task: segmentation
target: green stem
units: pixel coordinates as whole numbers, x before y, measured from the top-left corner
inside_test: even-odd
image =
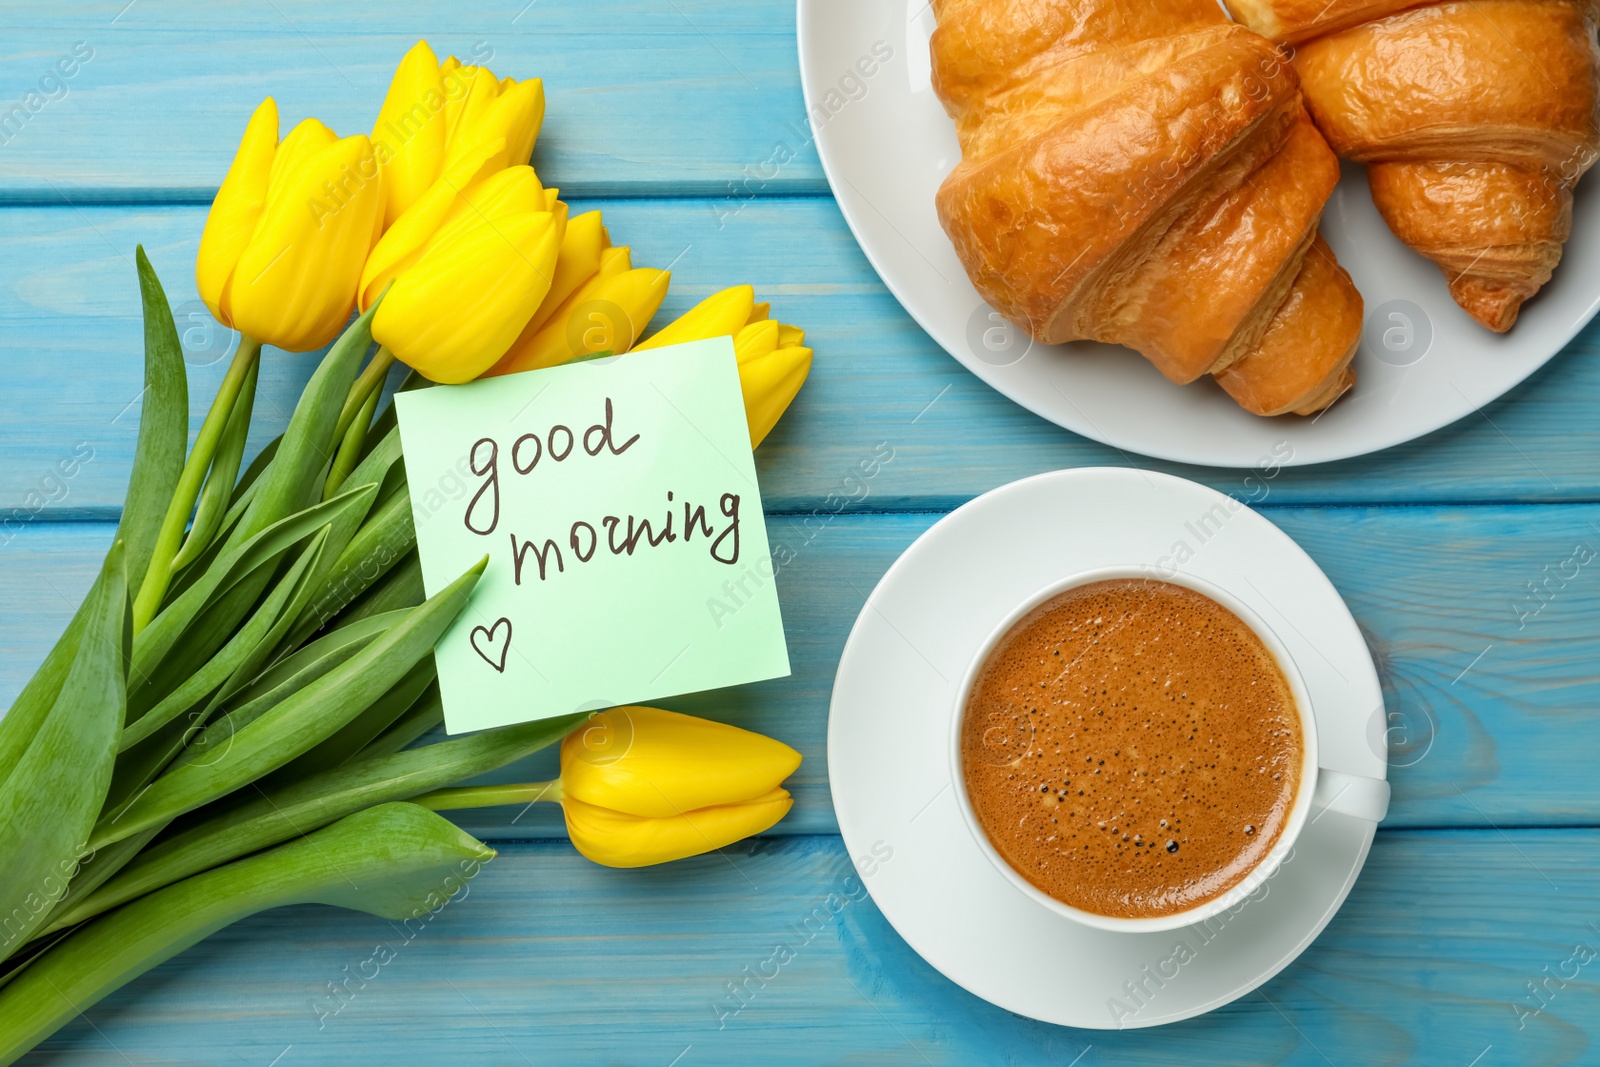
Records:
[[[177,573],[200,556],[210,544],[223,524],[237,481],[250,426],[260,365],[258,360],[253,363],[238,393],[212,461],[188,535],[172,564],[173,573]]]
[[[375,355],[351,387],[333,434],[333,440],[342,440],[369,397],[380,393],[389,371],[395,361],[395,357],[386,346],[380,346]]]
[[[380,396],[379,390],[372,390],[346,429],[324,485],[323,500],[332,499],[360,461],[368,430]]]
[[[240,344],[183,469],[159,531],[150,564],[133,605],[133,631],[136,635],[156,616],[173,574],[173,562],[179,550],[187,524],[238,395],[252,368],[259,358],[261,343],[242,335]]]
[[[411,802],[436,811],[464,809],[536,803],[541,801],[560,802],[563,796],[561,779],[545,782],[441,789],[413,798]]]

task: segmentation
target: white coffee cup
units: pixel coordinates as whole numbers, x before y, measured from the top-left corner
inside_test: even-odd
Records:
[[[1190,575],[1156,575],[1147,567],[1112,567],[1074,574],[1043,589],[998,624],[976,652],[956,693],[957,704],[949,746],[951,774],[958,805],[979,848],[1018,890],[1050,910],[1091,927],[1120,932],[1154,932],[1177,929],[1200,923],[1240,904],[1273,875],[1288,855],[1308,821],[1328,810],[1378,823],[1386,814],[1391,790],[1387,781],[1319,767],[1315,709],[1300,672],[1278,635],[1247,605],[1227,591]],[[1300,719],[1303,744],[1299,785],[1288,820],[1270,852],[1238,883],[1222,895],[1183,911],[1150,918],[1124,918],[1092,913],[1061,902],[1030,883],[1001,856],[976,818],[966,789],[961,740],[963,723],[973,687],[994,649],[1016,624],[1043,603],[1067,591],[1090,583],[1122,579],[1158,581],[1182,586],[1211,598],[1238,616],[1265,644],[1288,681]]]

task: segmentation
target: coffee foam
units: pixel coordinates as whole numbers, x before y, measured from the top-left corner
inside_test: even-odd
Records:
[[[1273,850],[1293,808],[1303,757],[1303,737],[1292,691],[1271,652],[1245,622],[1209,597],[1173,583],[1131,579],[1095,583],[1062,593],[1029,614],[1001,639],[980,672],[968,700],[961,738],[963,773],[973,811],[999,854],[1032,885],[1072,907],[1109,916],[1140,918],[1168,915],[1206,903],[1233,888]]]

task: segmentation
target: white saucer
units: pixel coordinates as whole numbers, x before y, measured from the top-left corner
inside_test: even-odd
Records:
[[[1321,231],[1365,298],[1366,320],[1354,391],[1317,418],[1260,418],[1245,413],[1210,380],[1179,387],[1168,382],[1146,360],[1125,348],[1088,342],[1059,346],[1036,345],[983,304],[935,216],[934,192],[961,157],[953,126],[931,88],[928,40],[936,22],[928,0],[798,0],[800,74],[820,158],[842,213],[871,264],[897,299],[932,338],[973,373],[1014,402],[1070,430],[1124,450],[1186,463],[1243,468],[1274,458],[1281,466],[1317,463],[1367,454],[1419,437],[1466,416],[1507,392],[1555,356],[1600,309],[1600,173],[1578,184],[1572,233],[1554,277],[1507,336],[1494,335],[1471,320],[1451,299],[1441,272],[1394,237],[1371,203],[1363,169],[1352,165],[1325,210]]]
[[[844,650],[831,701],[828,748],[832,794],[843,838],[852,857],[864,858],[865,885],[891,924],[919,954],[958,985],[1009,1011],[1052,1023],[1091,1028],[1151,1026],[1196,1016],[1252,991],[1296,958],[1335,915],[1363,866],[1377,825],[1332,811],[1312,818],[1287,861],[1252,899],[1202,926],[1155,934],[1111,933],[1076,924],[1024,896],[980,852],[953,796],[949,736],[962,699],[955,689],[984,638],[1013,610],[1053,581],[1096,567],[1163,565],[1183,543],[1193,555],[1180,569],[1233,593],[1275,629],[1303,674],[1317,717],[1321,766],[1362,776],[1387,777],[1380,682],[1358,627],[1334,587],[1305,552],[1266,519],[1209,488],[1161,473],[1095,467],[1045,474],[1006,485],[964,505],[931,528],[891,567],[865,604]]]

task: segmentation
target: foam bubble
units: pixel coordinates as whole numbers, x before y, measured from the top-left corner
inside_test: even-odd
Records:
[[[1207,596],[1171,583],[1126,578],[1071,589],[1038,607],[1004,636],[982,669],[969,697],[961,737],[964,778],[976,816],[998,851],[1028,881],[1058,900],[1083,910],[1119,917],[1156,917],[1192,908],[1231,890],[1272,851],[1293,806],[1303,754],[1300,721],[1288,683],[1269,649],[1241,619]]]

